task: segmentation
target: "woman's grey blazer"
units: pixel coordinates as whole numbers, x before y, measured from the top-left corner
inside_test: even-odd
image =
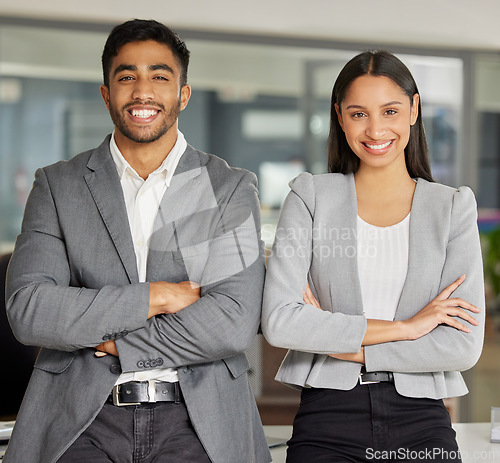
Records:
[[[293,386],[350,389],[356,385],[362,364],[333,359],[327,354],[359,352],[367,324],[364,314],[357,265],[357,244],[356,237],[357,201],[353,175],[329,174],[313,176],[305,172],[290,183],[291,189],[282,210],[268,267],[264,293],[262,331],[271,345],[290,349],[279,370],[276,379]],[[447,286],[463,274],[468,276],[452,297],[460,297],[480,308],[482,313],[473,316],[480,322],[478,327],[465,322],[472,332],[466,333],[442,324],[418,340],[389,342],[365,347],[365,361],[367,371],[393,371],[397,391],[404,396],[438,398],[458,396],[468,393],[460,372],[470,368],[478,361],[483,345],[485,308],[482,260],[477,224],[477,211],[474,195],[467,186],[456,189],[418,179],[411,209],[408,271],[395,316],[396,321],[408,319],[422,309]],[[306,286],[308,280],[323,310],[304,303],[302,292]]]

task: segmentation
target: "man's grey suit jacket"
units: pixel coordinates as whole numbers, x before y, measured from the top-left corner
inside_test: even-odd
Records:
[[[42,346],[4,461],[8,463],[53,463],[95,418],[106,400],[120,372],[169,367],[176,368],[192,424],[213,463],[270,462],[270,457],[257,409],[247,378],[248,363],[243,351],[250,345],[258,330],[265,268],[260,238],[260,221],[255,175],[241,169],[230,168],[223,160],[188,147],[181,159],[159,208],[148,256],[147,281],[195,281],[201,284],[202,297],[195,303],[175,314],[147,318],[149,299],[149,283],[138,283],[136,260],[120,181],[110,153],[108,137],[99,148],[81,154],[70,160],[38,170],[8,273],[7,286],[7,311],[15,336],[23,343]],[[93,347],[111,338],[115,340],[120,357],[95,357]]]

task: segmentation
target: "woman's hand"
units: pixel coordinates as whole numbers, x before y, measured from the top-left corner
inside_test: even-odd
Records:
[[[454,317],[458,317],[474,325],[478,325],[480,323],[467,312],[479,313],[480,309],[460,298],[449,298],[452,294],[464,281],[466,276],[463,275],[454,282],[448,286],[432,301],[415,315],[409,319],[402,322],[404,327],[405,338],[409,340],[415,340],[427,334],[441,324],[445,324],[469,334],[470,329]]]
[[[309,304],[321,309],[319,302],[317,300],[313,294],[310,288],[309,283],[307,283],[307,287],[305,291],[304,290],[302,291],[304,303]]]

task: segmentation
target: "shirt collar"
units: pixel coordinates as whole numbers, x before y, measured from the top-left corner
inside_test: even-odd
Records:
[[[185,151],[187,147],[187,143],[184,136],[180,130],[177,130],[177,139],[175,144],[171,151],[166,156],[161,164],[152,174],[165,172],[165,182],[168,187],[182,155]],[[121,180],[127,170],[135,176],[140,177],[123,156],[120,151],[116,143],[113,131],[110,141],[110,152],[117,169],[118,175]]]

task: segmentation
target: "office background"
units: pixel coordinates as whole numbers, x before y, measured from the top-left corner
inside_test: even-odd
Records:
[[[451,185],[470,185],[477,195],[486,266],[488,313],[486,344],[480,363],[465,375],[471,392],[467,397],[448,402],[455,421],[489,421],[490,406],[500,406],[500,333],[500,232],[496,233],[500,222],[500,87],[500,26],[500,3],[493,0],[421,0],[413,3],[394,0],[360,0],[353,2],[334,0],[255,0],[251,2],[188,0],[180,2],[151,0],[142,2],[101,0],[47,2],[2,0],[0,4],[0,252],[10,251],[20,228],[24,204],[37,168],[97,146],[113,127],[99,93],[101,78],[100,57],[105,39],[114,24],[134,17],[159,19],[180,33],[193,54],[188,78],[194,92],[188,107],[180,116],[180,128],[194,147],[223,156],[230,164],[254,171],[259,176],[264,239],[270,247],[280,207],[288,188],[286,183],[304,169],[315,173],[326,172],[325,142],[328,133],[329,101],[332,84],[345,61],[364,49],[385,48],[397,54],[410,68],[419,84],[435,179]],[[280,424],[289,421],[297,404],[297,394],[272,381],[283,352],[269,348],[259,337],[249,353],[252,361],[252,384],[266,424]]]

